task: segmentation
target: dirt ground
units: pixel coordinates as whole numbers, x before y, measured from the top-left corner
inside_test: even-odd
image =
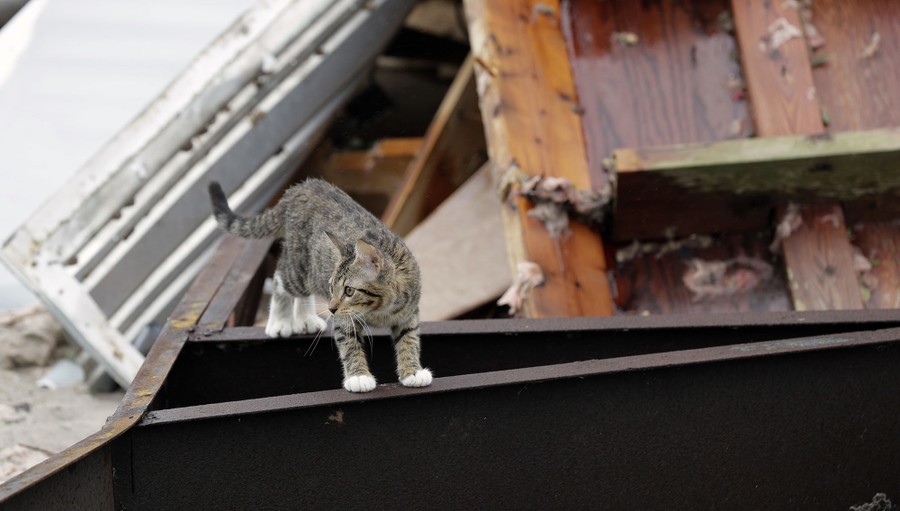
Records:
[[[99,430],[109,416],[114,412],[125,393],[121,391],[92,395],[83,383],[54,390],[38,387],[37,383],[47,372],[54,362],[62,358],[74,359],[78,352],[63,336],[60,328],[47,312],[39,308],[0,315],[0,482],[7,479]]]

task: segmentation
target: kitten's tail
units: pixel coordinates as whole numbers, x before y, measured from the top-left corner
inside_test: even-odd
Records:
[[[255,217],[245,218],[234,213],[228,204],[226,195],[218,182],[214,181],[209,184],[209,192],[214,216],[220,228],[229,233],[244,238],[279,238],[283,236],[283,217],[281,209],[278,205],[263,212]]]

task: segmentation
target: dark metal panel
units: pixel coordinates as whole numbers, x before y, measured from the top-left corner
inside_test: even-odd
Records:
[[[112,479],[103,474],[109,472],[110,443],[116,440],[140,419],[153,399],[155,399],[187,337],[187,332],[199,319],[245,245],[244,240],[233,238],[224,240],[210,262],[194,282],[147,356],[146,360],[117,410],[100,431],[0,485],[0,506],[18,509],[9,503],[21,501],[43,503],[47,506],[38,509],[85,510],[105,509],[95,505],[100,495],[113,495]],[[91,492],[69,491],[83,486]],[[66,503],[57,507],[50,505],[57,502]],[[97,457],[105,461],[100,464]],[[120,482],[117,478],[117,491]]]
[[[0,499],[0,509],[20,511],[89,511],[114,509],[113,481],[113,471],[109,445],[92,450],[88,455],[68,464],[66,469],[41,480],[41,484],[30,485],[7,500]]]
[[[524,381],[515,371],[471,375],[463,387],[414,390],[380,388],[365,398],[336,391],[317,393],[323,400],[266,412],[271,400],[252,413],[191,419],[189,415],[238,404],[213,405],[202,410],[158,410],[134,431],[134,509],[185,508],[246,509],[373,508],[504,509],[845,509],[880,492],[900,496],[900,451],[897,434],[900,422],[900,348],[895,331],[861,335],[849,343],[825,339],[749,345],[733,349],[705,349],[706,363],[692,363],[692,354],[656,354],[656,364],[624,364],[591,374],[596,368],[573,369],[558,379]],[[553,367],[524,370],[553,373]]]
[[[866,312],[852,315],[808,313],[778,314],[730,314],[695,318],[688,316],[657,318],[572,318],[564,320],[475,320],[423,324],[423,362],[441,377],[635,355],[880,328],[898,325],[895,311]],[[164,401],[168,408],[342,388],[340,365],[329,335],[322,335],[317,341],[311,336],[283,339],[266,339],[260,328],[235,328],[217,332],[200,331],[194,334],[176,362],[167,381]],[[372,370],[380,382],[395,382],[394,356],[386,332],[376,330],[369,351]]]

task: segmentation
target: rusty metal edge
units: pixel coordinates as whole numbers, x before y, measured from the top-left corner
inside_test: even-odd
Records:
[[[138,426],[145,427],[173,423],[322,406],[333,406],[356,402],[376,401],[386,399],[516,384],[527,384],[561,379],[589,377],[623,372],[710,363],[836,349],[851,348],[900,342],[900,327],[878,330],[786,339],[774,341],[750,343],[613,358],[583,361],[545,366],[436,378],[431,386],[423,388],[406,388],[396,384],[380,384],[375,391],[364,394],[353,394],[342,390],[331,390],[153,411],[142,418]]]
[[[214,332],[223,330],[229,317],[244,295],[250,283],[261,266],[274,243],[273,239],[263,239],[261,240],[244,240],[245,248],[235,260],[230,272],[226,275],[213,301],[208,305],[197,323],[197,329],[202,332]]]
[[[895,310],[845,310],[841,311],[769,312],[749,312],[694,315],[667,315],[640,317],[634,316],[522,319],[481,319],[428,322],[421,323],[422,335],[497,334],[513,335],[526,332],[532,333],[573,332],[599,330],[633,330],[698,329],[714,327],[735,328],[754,326],[792,326],[810,324],[834,324],[843,323],[859,325],[861,331],[869,323],[885,328],[889,325],[900,325],[900,318]],[[194,332],[189,336],[189,342],[240,342],[266,339],[263,327],[234,327],[215,331]],[[387,335],[388,329],[372,328],[373,335]]]
[[[121,404],[98,432],[80,441],[0,485],[0,503],[37,484],[106,445],[138,423],[157,394],[188,337],[189,332],[196,324],[213,299],[235,261],[244,250],[247,243],[240,238],[225,238],[210,261],[188,290],[185,297],[172,314],[164,329],[148,354],[136,377],[128,389]]]

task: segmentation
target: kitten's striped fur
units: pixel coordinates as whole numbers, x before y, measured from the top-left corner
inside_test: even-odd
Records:
[[[366,392],[375,388],[376,382],[369,369],[362,343],[368,326],[390,327],[396,355],[397,373],[401,383],[407,386],[428,386],[432,379],[430,371],[421,367],[418,306],[420,294],[420,275],[418,265],[402,240],[341,190],[321,180],[311,179],[289,188],[275,206],[252,218],[244,218],[233,213],[219,184],[214,182],[208,186],[215,218],[222,229],[237,236],[248,238],[282,238],[282,252],[274,277],[273,293],[266,333],[273,337],[322,332],[326,327],[326,322],[315,313],[313,295],[330,297],[329,308],[334,315],[333,334],[343,367],[345,389],[355,392]]]

